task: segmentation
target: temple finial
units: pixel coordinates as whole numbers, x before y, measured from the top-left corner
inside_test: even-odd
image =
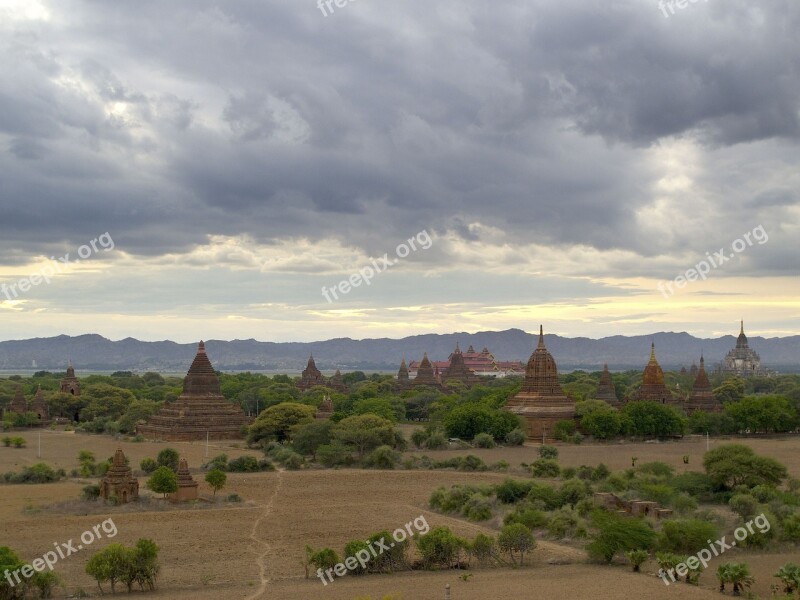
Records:
[[[741,325],[740,334],[744,334],[743,325],[743,320],[741,320]]]
[[[543,328],[543,327],[540,323],[540,331],[538,344],[538,348],[543,348],[545,347],[544,343]]]

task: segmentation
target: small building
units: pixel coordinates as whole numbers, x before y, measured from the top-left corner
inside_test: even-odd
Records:
[[[116,497],[119,503],[123,504],[138,499],[139,493],[139,488],[138,479],[133,476],[131,468],[126,463],[125,455],[121,449],[117,449],[113,458],[112,465],[101,480],[100,487],[100,496],[107,500],[112,497]]]
[[[36,414],[40,425],[46,425],[50,423],[49,412],[41,387],[39,386],[30,407],[29,411]]]
[[[306,368],[302,372],[301,378],[296,387],[302,391],[306,391],[316,386],[326,386],[327,384],[325,378],[316,366],[313,356],[313,354],[310,354]]]
[[[168,495],[170,502],[176,503],[193,501],[198,499],[198,492],[199,484],[193,478],[189,470],[186,458],[181,458],[179,462],[179,467],[177,472],[178,486],[177,491]]]
[[[339,369],[336,369],[334,376],[325,384],[330,388],[338,392],[343,394],[347,394],[349,390],[343,379],[343,377]]]
[[[7,410],[11,413],[21,414],[25,414],[28,410],[27,402],[23,393],[21,385],[17,385],[16,388],[15,395],[10,404]]]
[[[334,412],[334,408],[330,396],[326,395],[323,400],[316,413],[314,418],[322,420],[330,419]]]

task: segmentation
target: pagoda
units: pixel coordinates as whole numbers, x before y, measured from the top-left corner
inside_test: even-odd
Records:
[[[133,476],[131,468],[127,464],[125,456],[121,449],[117,449],[113,458],[112,465],[103,477],[100,484],[100,496],[107,500],[112,497],[116,497],[120,503],[126,503],[133,500],[138,499],[139,491],[138,479]]]
[[[313,354],[311,354],[308,360],[307,367],[302,372],[301,380],[297,383],[297,387],[302,391],[308,390],[315,386],[327,386],[327,384],[324,377],[317,367],[313,358]]]
[[[325,420],[330,419],[334,412],[334,407],[331,399],[329,395],[326,395],[323,400],[315,414],[315,419]]]
[[[606,363],[600,378],[595,398],[606,402],[613,407],[618,408],[621,404],[618,398],[617,399],[615,388],[611,374]]]
[[[574,421],[576,417],[574,400],[564,394],[559,382],[556,362],[545,346],[543,329],[540,325],[540,332],[538,344],[527,363],[522,390],[507,402],[503,409],[525,418],[528,437],[533,440],[552,440],[554,425],[560,421]]]
[[[335,391],[345,394],[348,392],[348,388],[344,381],[341,373],[339,369],[337,369],[334,375],[325,385]]]
[[[744,332],[742,320],[741,325],[740,333],[737,339],[736,347],[727,354],[724,360],[722,371],[726,374],[742,377],[759,376],[768,376],[768,371],[761,367],[760,357],[754,350],[749,347],[748,339]]]
[[[30,412],[36,413],[38,420],[41,425],[45,425],[50,423],[48,407],[42,392],[41,386],[39,386],[30,407]]]
[[[60,392],[70,394],[76,396],[81,396],[80,382],[75,375],[74,367],[70,361],[67,368],[66,376],[60,381]]]
[[[663,371],[658,362],[655,354],[654,343],[652,343],[650,360],[644,370],[643,375],[643,382],[639,389],[634,396],[634,401],[652,401],[664,404],[673,404],[673,396],[667,388],[665,384],[665,380]]]
[[[458,343],[457,342],[455,350],[449,357],[449,364],[441,375],[441,381],[445,386],[454,383],[460,383],[469,388],[478,383],[480,378],[470,369],[466,365]]]
[[[417,370],[417,374],[412,383],[414,387],[420,386],[424,385],[439,388],[440,384],[434,372],[433,368],[426,352],[425,351],[422,361],[421,361]]]
[[[17,385],[16,388],[15,395],[10,404],[7,410],[12,413],[25,414],[28,410],[27,402],[23,393],[21,385]]]
[[[687,414],[691,414],[696,411],[713,412],[722,412],[722,404],[714,398],[712,387],[705,369],[703,356],[701,354],[700,366],[695,380],[693,386],[691,395],[686,402],[685,407]]]
[[[698,369],[697,364],[693,361],[692,365],[689,371],[689,376],[693,378],[696,378],[698,373]]]
[[[400,391],[409,389],[411,386],[411,382],[409,377],[409,373],[405,358],[403,357],[397,376],[397,380],[395,384],[395,388]]]
[[[243,428],[249,423],[240,406],[228,402],[221,393],[219,379],[206,353],[204,343],[201,341],[195,358],[184,380],[183,391],[175,402],[166,404],[144,424],[137,427],[137,432],[147,438],[169,441],[203,440],[208,439],[233,439],[243,437]]]
[[[187,502],[198,499],[198,490],[199,484],[193,478],[189,470],[186,458],[181,458],[179,462],[179,467],[177,471],[177,483],[178,487],[176,492],[168,494],[169,500],[174,503]]]

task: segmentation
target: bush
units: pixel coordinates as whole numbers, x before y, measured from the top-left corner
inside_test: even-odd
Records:
[[[527,440],[527,435],[523,429],[519,428],[515,428],[506,434],[505,439],[506,443],[510,446],[522,446]]]
[[[457,560],[462,545],[461,541],[447,526],[441,526],[431,529],[426,535],[416,538],[417,547],[422,558],[423,564],[426,569],[433,569],[437,567],[451,568]]]
[[[352,464],[353,460],[351,452],[347,447],[337,442],[332,444],[319,446],[317,450],[317,461],[326,467],[346,466]]]
[[[785,519],[783,523],[783,527],[782,536],[784,540],[795,542],[800,542],[800,512],[796,512]]]
[[[223,471],[228,470],[228,458],[226,454],[221,454],[212,458],[204,467],[209,470],[217,469]]]
[[[565,420],[555,423],[553,430],[553,435],[557,440],[567,442],[572,441],[572,436],[574,436],[576,432],[576,425],[574,421],[570,420]]]
[[[430,434],[424,443],[424,448],[430,450],[442,450],[448,447],[448,441],[445,435],[441,431],[437,431]]]
[[[554,460],[558,458],[559,452],[556,446],[550,445],[541,445],[538,451],[540,458],[545,459],[552,459]]]
[[[519,523],[527,527],[532,530],[546,527],[548,520],[547,514],[542,511],[537,509],[530,505],[520,505],[504,517],[504,525]]]
[[[706,521],[694,519],[665,520],[659,539],[659,548],[664,551],[691,555],[707,545],[709,539],[717,539],[718,531],[715,525]]]
[[[81,495],[82,499],[88,501],[93,501],[98,499],[100,495],[100,489],[98,485],[88,485],[83,487]]]
[[[158,466],[164,466],[170,468],[172,471],[177,472],[179,465],[179,454],[174,448],[164,448],[157,454],[156,462]]]
[[[416,429],[411,435],[411,440],[416,448],[421,449],[429,437],[429,433],[423,429]]]
[[[563,506],[568,504],[574,507],[579,501],[588,496],[591,492],[591,487],[585,482],[574,479],[563,483],[558,492],[558,500],[560,505]]]
[[[590,557],[609,564],[618,553],[636,550],[650,550],[655,543],[656,535],[648,523],[644,520],[625,517],[604,511],[598,510],[592,514],[592,523],[598,529],[587,548]],[[703,545],[697,548],[705,547],[705,539]]]
[[[516,503],[525,498],[528,494],[533,486],[533,482],[526,480],[517,480],[508,478],[502,483],[497,485],[494,491],[499,501],[505,504],[511,504]]]
[[[552,486],[531,482],[532,484],[527,496],[527,500],[536,506],[540,506],[543,510],[553,510],[561,507],[557,491]]]
[[[245,455],[232,460],[228,464],[228,470],[232,472],[256,472],[260,471],[258,460],[255,456]]]
[[[493,448],[496,446],[494,439],[492,435],[487,433],[480,433],[474,437],[473,442],[474,445],[480,448],[488,449]]]
[[[480,493],[476,493],[471,496],[464,505],[461,513],[470,520],[475,521],[485,521],[492,518],[492,504],[489,498]]]
[[[497,546],[495,540],[490,536],[480,533],[478,533],[469,548],[470,553],[481,563],[483,563],[496,556]]]
[[[743,519],[747,519],[755,515],[759,506],[758,500],[750,494],[736,494],[731,497],[728,503],[732,511],[739,515]]]
[[[576,510],[569,508],[562,508],[553,512],[547,525],[548,535],[553,538],[557,539],[574,538],[582,538],[586,537],[587,533],[584,521],[580,517]]]
[[[358,553],[363,551],[370,555],[369,550],[369,546],[367,542],[358,540],[347,542],[344,549],[344,561],[351,557],[355,558]],[[359,562],[354,569],[349,572],[353,575],[362,575],[368,572],[367,566],[362,567],[361,563]]]
[[[377,448],[370,453],[365,459],[363,463],[364,467],[369,468],[392,470],[399,464],[401,458],[401,454],[389,446],[385,445]]]
[[[542,478],[555,478],[559,476],[560,472],[560,467],[556,461],[548,459],[539,459],[530,465],[530,471],[533,477]]]
[[[309,546],[305,546],[307,563],[317,569],[322,569],[323,571],[335,567],[340,561],[338,554],[332,548],[325,548],[318,550],[314,550]]]
[[[6,473],[4,477],[7,482],[17,484],[34,484],[55,482],[65,477],[66,473],[63,469],[55,470],[45,463],[38,463],[28,467],[24,467],[20,473]]]
[[[23,438],[19,437],[15,437],[11,439],[11,441],[15,448],[22,448],[26,446],[26,440]]]
[[[514,524],[505,525],[501,530],[498,537],[498,546],[501,551],[509,553],[512,560],[516,565],[514,554],[519,552],[520,558],[520,565],[524,564],[524,553],[536,549],[536,542],[529,528],[519,523],[512,523]]]
[[[140,462],[140,466],[141,470],[147,474],[149,474],[156,470],[159,466],[157,462],[152,458],[147,457]]]

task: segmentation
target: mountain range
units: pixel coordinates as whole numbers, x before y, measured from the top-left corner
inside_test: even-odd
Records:
[[[432,360],[446,360],[458,342],[464,351],[471,345],[477,350],[488,347],[497,360],[527,360],[537,343],[537,335],[517,329],[502,331],[417,335],[399,339],[386,338],[357,340],[340,338],[308,343],[290,342],[282,343],[247,340],[206,340],[206,348],[215,368],[226,371],[254,370],[298,372],[305,367],[309,354],[313,353],[317,366],[324,370],[396,370],[403,356],[409,361],[421,358],[425,351]],[[113,341],[96,334],[0,341],[0,370],[64,370],[69,360],[80,371],[156,371],[181,373],[187,370],[196,352],[197,344],[181,344],[170,341],[147,342],[129,338]],[[665,369],[688,367],[704,353],[708,370],[712,369],[736,343],[736,337],[731,335],[713,339],[696,338],[687,333],[661,332],[642,336],[613,336],[600,339],[562,337],[551,334],[545,335],[545,342],[562,371],[578,369],[597,370],[606,362],[611,370],[642,369],[649,359],[651,341],[655,343],[658,360]],[[760,354],[763,366],[782,372],[800,372],[800,335],[780,338],[751,337],[750,346]]]

